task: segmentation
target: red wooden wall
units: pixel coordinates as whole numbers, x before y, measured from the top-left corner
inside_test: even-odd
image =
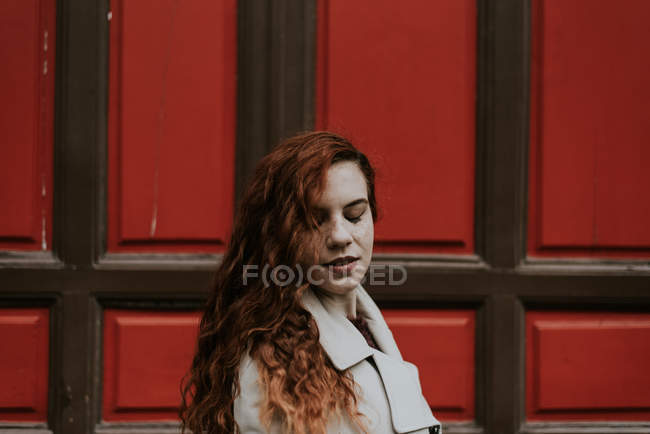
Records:
[[[650,412],[650,314],[598,312],[585,313],[531,311],[526,316],[526,416],[530,420],[650,420]]]
[[[627,0],[615,3],[603,0],[589,1],[533,0],[531,90],[531,139],[528,253],[537,256],[579,256],[650,257],[650,203],[648,192],[650,185],[650,78],[650,56],[646,55],[650,32],[650,3],[643,0]]]
[[[220,1],[160,2],[155,0],[132,2],[120,0],[111,3],[112,16],[110,25],[108,247],[109,251],[217,251],[222,249],[229,235],[233,209],[235,108],[236,20],[235,0]]]
[[[650,34],[647,23],[650,18],[650,3],[640,0],[627,0],[620,2],[590,1],[532,0],[530,138],[528,240],[527,251],[530,257],[583,258],[646,258],[650,257],[650,202],[647,191],[650,186],[650,150],[647,145],[650,140],[650,58],[645,55]],[[526,316],[526,417],[528,421],[602,421],[650,419],[650,376],[647,371],[650,361],[650,316],[646,313],[558,311],[529,311]]]
[[[474,186],[476,67],[476,2],[471,0],[441,1],[416,0],[397,4],[391,0],[369,1],[318,0],[317,127],[342,132],[367,153],[377,168],[378,200],[383,213],[376,227],[376,251],[474,253]]]
[[[0,68],[0,129],[2,133],[0,155],[0,249],[7,250],[50,250],[52,242],[52,176],[55,51],[55,2],[51,0],[29,1],[10,0],[0,2],[0,59],[4,59]]]
[[[2,308],[0,314],[0,421],[26,421],[43,422],[47,421],[48,401],[49,361],[49,313],[47,309],[39,308],[10,309]]]
[[[418,366],[423,393],[437,418],[446,421],[474,420],[475,413],[475,312],[471,310],[383,310],[383,314],[395,338],[404,359]]]
[[[180,381],[191,363],[194,351],[199,321],[199,314],[195,312],[173,312],[106,310],[104,316],[103,373],[102,419],[106,421],[163,420],[176,420],[180,396]]]
[[[474,252],[474,226],[476,54],[476,3],[472,1],[415,1],[398,4],[389,0],[369,1],[318,0],[316,125],[318,129],[328,129],[342,133],[367,153],[377,170],[377,192],[381,215],[375,229],[375,252],[420,252],[465,254]],[[454,311],[432,310],[386,310],[385,315],[405,358],[419,366],[424,394],[437,416],[446,421],[472,421],[475,416],[475,314],[474,310]]]
[[[376,253],[476,254],[474,243],[477,49],[477,2],[472,0],[355,1],[318,0],[316,127],[341,132],[367,152],[377,168],[380,219],[376,227]],[[227,240],[233,213],[237,0],[172,2],[113,0],[111,4],[109,67],[107,252],[221,252]],[[532,0],[530,136],[526,254],[529,258],[555,258],[568,263],[582,257],[640,260],[650,258],[650,170],[650,58],[648,54],[650,2],[643,0]],[[615,312],[617,287],[611,287],[611,304],[589,313],[559,306],[552,310],[529,310],[524,318],[525,419],[529,422],[650,420],[650,315],[646,312]],[[54,0],[0,1],[0,59],[12,59],[0,68],[0,130],[3,134],[0,158],[0,250],[52,250],[52,235],[55,8]],[[101,419],[108,422],[176,419],[179,380],[191,362],[199,313],[179,311],[108,309],[102,314]],[[476,354],[489,330],[472,307],[453,309],[383,310],[405,358],[419,366],[423,392],[440,420],[485,424],[476,389],[490,380],[477,376],[484,354]],[[47,308],[0,308],[0,421],[48,422],[48,385],[50,381],[50,314]],[[519,278],[518,270],[486,270],[492,275],[470,290],[489,300],[503,273]],[[120,294],[145,285],[139,280],[123,284]],[[450,297],[444,289],[433,288],[433,297]],[[530,291],[545,276],[531,276]],[[512,292],[520,302],[518,288],[497,289]],[[156,301],[159,293],[143,292]]]
[[[120,310],[111,309],[104,312],[103,376],[103,421],[161,420],[175,419],[178,409],[180,380],[192,359],[200,313]],[[474,419],[475,349],[475,312],[468,310],[384,310],[384,315],[393,333],[404,358],[418,366],[424,394],[436,415],[446,420],[470,420]]]

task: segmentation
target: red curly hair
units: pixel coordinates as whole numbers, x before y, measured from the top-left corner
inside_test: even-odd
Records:
[[[260,162],[240,205],[229,245],[217,270],[213,286],[201,321],[196,352],[190,369],[181,385],[182,402],[180,410],[183,432],[188,429],[195,433],[224,433],[239,432],[233,413],[233,404],[239,392],[239,365],[247,351],[257,363],[265,398],[261,408],[261,420],[268,427],[274,417],[281,421],[287,431],[299,433],[325,433],[329,416],[347,413],[363,432],[364,424],[357,408],[356,386],[349,372],[336,370],[320,345],[318,328],[310,313],[303,308],[300,299],[308,284],[279,286],[272,281],[264,283],[259,279],[248,278],[243,284],[243,270],[246,265],[270,266],[299,264],[300,259],[318,253],[312,241],[319,232],[313,206],[324,188],[327,171],[330,166],[340,161],[355,161],[366,178],[369,204],[373,218],[378,218],[374,187],[374,171],[367,158],[344,138],[330,132],[312,132],[293,137],[280,144]]]

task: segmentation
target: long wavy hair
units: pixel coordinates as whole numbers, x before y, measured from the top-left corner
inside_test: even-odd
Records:
[[[374,184],[374,171],[366,156],[344,138],[329,132],[312,132],[293,137],[280,144],[260,162],[240,204],[229,245],[217,270],[213,286],[201,321],[196,351],[190,368],[181,385],[182,401],[180,411],[183,432],[188,429],[197,434],[239,432],[233,413],[233,404],[239,393],[239,365],[247,351],[258,366],[264,398],[260,411],[261,421],[269,428],[272,420],[279,420],[287,432],[319,434],[325,433],[329,416],[347,414],[361,431],[365,431],[365,422],[358,410],[356,386],[349,372],[336,370],[320,345],[318,328],[310,313],[301,306],[301,297],[309,283],[279,286],[272,279],[250,278],[243,284],[243,269],[248,265],[272,267],[299,264],[304,257],[317,258],[317,249],[313,240],[319,238],[314,205],[324,188],[328,168],[339,161],[354,161],[366,179],[369,204],[373,218],[378,218]]]

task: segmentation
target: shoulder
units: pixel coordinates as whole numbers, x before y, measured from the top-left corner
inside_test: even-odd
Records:
[[[261,422],[259,413],[263,397],[261,391],[259,383],[259,374],[257,365],[247,352],[240,363],[239,370],[239,393],[234,402],[233,412],[235,421],[239,425],[239,430],[242,434],[251,433],[261,433],[266,432]]]
[[[245,394],[244,392],[256,391],[259,392],[259,373],[256,362],[255,362],[247,351],[242,358],[239,367],[239,373],[240,397]]]

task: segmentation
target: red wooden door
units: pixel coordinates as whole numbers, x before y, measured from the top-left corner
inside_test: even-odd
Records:
[[[447,433],[525,433],[646,432],[650,424],[650,335],[650,232],[649,171],[650,60],[648,56],[650,4],[643,0],[533,0],[519,2],[344,0],[211,1],[37,0],[0,3],[0,261],[0,431],[58,434],[177,432],[180,379],[192,356],[197,323],[214,269],[227,242],[237,198],[258,159],[278,141],[300,130],[332,129],[352,139],[376,164],[380,217],[376,226],[375,263],[401,265],[407,277],[399,286],[368,282],[368,289],[382,309],[405,358],[417,364],[426,398]]]

